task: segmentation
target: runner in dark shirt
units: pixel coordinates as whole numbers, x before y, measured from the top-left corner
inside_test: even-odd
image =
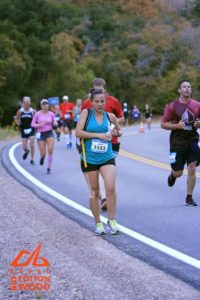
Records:
[[[148,104],[145,104],[144,113],[144,117],[149,130],[151,129],[152,115],[151,109],[150,108]]]
[[[15,123],[19,126],[20,130],[20,134],[21,136],[24,153],[22,157],[25,161],[30,151],[31,155],[31,159],[30,162],[33,166],[34,164],[34,152],[35,154],[34,146],[35,134],[35,130],[31,125],[32,120],[35,113],[35,111],[31,106],[31,98],[28,96],[24,96],[22,101],[22,105],[18,110],[15,117]],[[30,142],[28,145],[28,141]],[[27,148],[31,147],[30,148],[30,149]]]
[[[180,83],[179,90],[180,96],[178,100],[172,102],[166,107],[161,123],[161,127],[164,129],[171,130],[170,139],[170,162],[172,170],[168,178],[168,184],[170,187],[174,185],[177,178],[183,174],[184,165],[187,163],[188,175],[187,184],[187,188],[186,205],[191,206],[197,206],[197,203],[193,200],[192,195],[194,189],[196,177],[196,166],[198,166],[200,161],[200,149],[198,144],[199,140],[199,135],[196,129],[200,127],[200,103],[190,97],[192,91],[190,81],[185,80]]]

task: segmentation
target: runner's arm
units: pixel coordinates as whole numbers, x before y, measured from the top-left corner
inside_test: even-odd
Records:
[[[112,131],[112,135],[115,136],[119,136],[119,138],[122,134],[122,130],[119,125],[118,121],[118,117],[117,119],[116,116],[112,113],[108,113],[111,123],[112,123],[116,126],[115,127]]]
[[[116,99],[115,108],[114,114],[116,117],[119,124],[123,124],[125,120],[124,121],[124,117],[121,105],[119,100],[115,98]]]
[[[18,110],[14,119],[14,121],[19,127],[21,123],[20,118],[21,113],[20,110]]]
[[[164,114],[161,121],[161,128],[168,130],[172,130],[183,129],[185,128],[185,123],[180,120],[179,122],[175,121],[173,121],[173,103],[170,103],[165,110]]]
[[[162,122],[161,120],[161,127],[162,129],[171,130],[184,129],[185,127],[185,123],[181,121],[178,123],[174,123],[176,124],[169,122]]]
[[[35,128],[39,128],[44,126],[45,124],[45,122],[42,122],[38,123],[38,119],[37,112],[33,117],[31,124],[31,127]]]

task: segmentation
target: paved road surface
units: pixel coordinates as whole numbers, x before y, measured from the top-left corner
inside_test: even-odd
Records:
[[[151,131],[147,131],[143,134],[139,134],[137,128],[131,127],[124,129],[124,135],[121,141],[121,154],[117,159],[117,190],[118,206],[117,219],[119,224],[154,241],[161,243],[162,247],[167,246],[173,249],[171,255],[166,254],[124,233],[114,237],[106,236],[105,239],[112,243],[130,255],[134,256],[181,279],[195,287],[200,288],[200,272],[199,268],[200,260],[200,198],[199,194],[200,182],[198,177],[194,195],[194,199],[199,203],[199,207],[185,207],[186,183],[186,175],[178,180],[173,188],[169,188],[166,183],[167,177],[169,173],[168,160],[168,140],[169,132],[163,130],[155,125]],[[21,166],[29,173],[50,188],[86,208],[89,208],[88,203],[88,192],[86,184],[79,165],[79,156],[75,149],[67,150],[65,147],[63,138],[60,143],[56,143],[52,174],[48,175],[46,173],[45,166],[41,167],[39,163],[38,151],[36,157],[36,166],[31,166],[28,161],[21,160],[21,147],[17,146],[14,152],[14,156]],[[90,230],[93,230],[94,224],[92,218],[66,205],[55,199],[52,195],[48,195],[35,186],[22,176],[12,167],[8,160],[8,147],[4,153],[4,160],[12,173],[24,184],[29,186],[32,190],[69,217]],[[189,258],[189,262],[186,263],[180,260],[181,254],[186,254]],[[173,250],[178,250],[178,259],[174,258],[174,254]],[[196,266],[191,266],[193,261]],[[101,214],[106,217],[105,213]]]

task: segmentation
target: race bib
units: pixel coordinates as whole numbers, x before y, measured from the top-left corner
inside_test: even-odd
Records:
[[[59,116],[55,116],[55,120],[58,121],[60,120],[60,117]]]
[[[176,162],[176,152],[171,152],[169,155],[170,164],[172,164]]]
[[[41,137],[41,132],[37,132],[36,134],[36,138],[38,141]]]
[[[66,114],[64,115],[65,119],[70,119],[70,114]]]
[[[91,150],[92,152],[99,153],[106,153],[108,149],[108,143],[104,141],[97,139],[92,139]]]
[[[30,134],[32,130],[32,128],[27,128],[29,129],[24,129],[24,133],[26,134]]]

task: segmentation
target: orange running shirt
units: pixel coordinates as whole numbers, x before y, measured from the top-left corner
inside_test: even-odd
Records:
[[[63,119],[66,120],[73,119],[73,115],[72,114],[74,107],[74,103],[70,102],[64,103],[64,102],[60,104],[60,108],[62,116]]]

